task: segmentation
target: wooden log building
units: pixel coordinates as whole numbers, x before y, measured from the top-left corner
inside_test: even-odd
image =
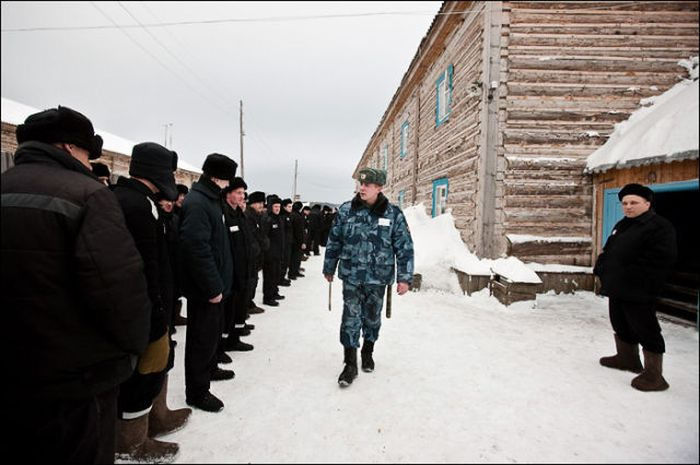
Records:
[[[435,216],[450,208],[466,245],[479,256],[491,258],[511,254],[527,261],[592,266],[595,255],[593,176],[584,172],[587,157],[607,140],[616,123],[623,121],[639,107],[640,99],[664,93],[686,74],[677,61],[698,55],[698,3],[694,1],[664,2],[616,2],[459,1],[443,3],[359,161],[355,171],[368,166],[388,169],[386,195],[402,207],[423,202]]]

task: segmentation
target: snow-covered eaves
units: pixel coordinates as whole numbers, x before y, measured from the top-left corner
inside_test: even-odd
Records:
[[[661,95],[640,100],[641,108],[632,113],[627,120],[617,124],[608,141],[588,157],[585,172],[590,173],[604,172],[608,170],[691,159],[698,159],[699,147],[699,116],[698,57],[694,57],[689,60],[680,60],[679,65],[688,69],[690,78],[682,81]]]
[[[529,243],[533,242],[544,243],[591,243],[591,237],[577,236],[540,236],[516,234],[507,234],[506,237],[512,244]]]
[[[40,110],[15,101],[2,96],[0,112],[2,122],[14,125],[22,124],[29,115],[39,112]],[[134,145],[137,145],[134,142],[115,135],[101,129],[95,127],[95,132],[103,138],[103,150],[130,156]],[[186,162],[179,158],[178,161],[178,168],[187,171],[201,174],[202,170]]]

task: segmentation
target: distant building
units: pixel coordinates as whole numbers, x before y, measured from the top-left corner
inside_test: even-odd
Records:
[[[2,118],[1,126],[2,132],[1,144],[2,152],[2,173],[13,165],[14,154],[17,148],[16,135],[16,126],[23,123],[27,116],[42,111],[3,97],[1,110]],[[102,157],[96,161],[103,163],[109,167],[113,183],[120,176],[128,176],[131,151],[135,143],[96,128],[96,132],[104,139]],[[201,176],[201,170],[179,159],[178,168],[175,174],[176,182],[190,186]]]

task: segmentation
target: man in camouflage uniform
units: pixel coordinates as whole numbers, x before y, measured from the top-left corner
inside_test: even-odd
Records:
[[[365,342],[361,351],[363,372],[371,372],[375,369],[372,357],[374,343],[378,338],[385,287],[393,283],[396,263],[397,292],[400,296],[407,292],[412,281],[414,265],[413,243],[404,215],[398,207],[391,204],[381,191],[386,179],[386,171],[368,168],[360,171],[358,180],[360,184],[359,192],[352,200],[341,205],[329,234],[325,256],[323,272],[326,279],[331,283],[337,266],[339,279],[343,280],[344,306],[339,340],[344,347],[344,369],[337,382],[344,387],[352,383],[357,374],[357,353],[361,328]]]

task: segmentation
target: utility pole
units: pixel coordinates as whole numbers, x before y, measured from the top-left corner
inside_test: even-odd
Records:
[[[173,123],[165,123],[164,125],[163,123],[164,129],[164,147],[168,148],[168,135],[169,133],[168,129],[172,127]],[[172,147],[172,135],[170,135],[170,144]]]
[[[244,177],[244,163],[243,142],[244,133],[243,128],[243,103],[240,99],[240,177]]]
[[[173,123],[170,123],[169,139],[169,143],[168,147],[171,151],[173,147],[172,138],[173,128],[172,130]]]
[[[298,159],[295,159],[294,177],[293,190],[293,194],[292,198],[295,202],[297,199],[297,183],[298,163]]]

